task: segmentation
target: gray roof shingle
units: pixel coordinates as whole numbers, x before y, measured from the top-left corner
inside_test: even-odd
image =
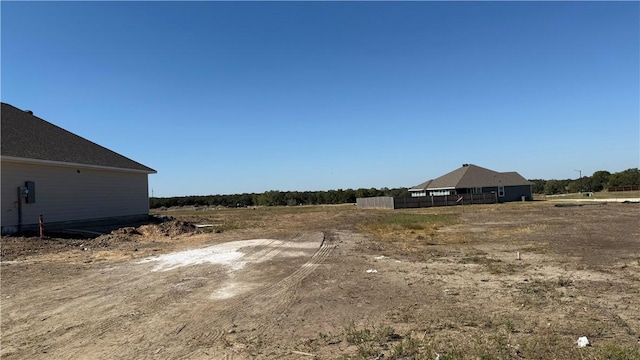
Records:
[[[497,172],[478,166],[471,164],[466,164],[461,167],[429,182],[413,187],[417,188],[423,185],[427,185],[426,189],[431,189],[454,188],[458,189],[463,188],[488,187],[493,186],[508,186],[531,185],[533,184],[516,172]]]
[[[9,104],[1,103],[1,155],[5,156],[80,164],[136,170],[153,173],[157,171],[61,128],[38,117],[29,112],[19,109]]]

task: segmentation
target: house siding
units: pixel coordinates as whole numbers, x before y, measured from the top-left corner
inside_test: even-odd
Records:
[[[496,196],[499,203],[517,201],[521,201],[523,196],[525,196],[525,200],[529,201],[532,200],[532,194],[530,185],[519,185],[515,186],[504,186],[504,197]],[[482,194],[491,194],[495,195],[499,194],[498,186],[482,186]],[[473,189],[458,189],[460,194],[466,194],[471,193]]]
[[[502,202],[521,201],[523,196],[529,201],[532,200],[532,194],[530,185],[520,185],[518,186],[505,186],[505,194],[503,197],[499,197],[497,201]]]
[[[22,203],[23,226],[37,225],[41,213],[46,223],[57,223],[141,216],[147,216],[149,211],[148,194],[148,179],[146,173],[131,171],[105,170],[79,166],[49,165],[16,162],[3,160],[1,170],[2,203],[0,220],[3,228],[10,226],[14,227],[18,225],[17,188],[24,185],[25,181],[35,181],[36,203]]]

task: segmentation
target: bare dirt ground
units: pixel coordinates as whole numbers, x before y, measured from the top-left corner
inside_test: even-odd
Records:
[[[640,359],[640,204],[611,204],[555,207],[551,202],[527,203],[392,211],[384,210],[360,210],[353,206],[313,206],[278,208],[162,211],[181,220],[124,229],[92,239],[2,237],[1,277],[1,359],[236,359],[383,358],[456,359],[530,358]],[[433,227],[411,225],[387,226],[390,219],[420,218],[435,219]],[[579,350],[575,342],[581,336],[587,336],[593,345]],[[217,227],[194,231],[190,223],[213,223]]]

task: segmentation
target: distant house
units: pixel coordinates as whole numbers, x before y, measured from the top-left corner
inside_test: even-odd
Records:
[[[433,180],[429,180],[425,182],[413,187],[408,190],[410,195],[413,197],[418,197],[427,196],[427,189]]]
[[[148,175],[157,171],[63,129],[33,115],[31,111],[22,110],[5,103],[1,103],[1,220],[2,233],[9,233],[37,226],[41,214],[48,228],[61,228],[103,223],[123,223],[147,219],[149,212],[148,189]]]
[[[533,184],[516,172],[498,172],[471,164],[463,164],[463,166],[455,170],[437,178],[413,187],[409,189],[409,193],[414,197],[459,195],[470,194],[494,194],[497,202],[521,201],[523,197],[527,200],[532,200],[532,186]]]

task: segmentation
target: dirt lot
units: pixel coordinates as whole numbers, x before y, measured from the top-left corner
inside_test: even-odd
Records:
[[[2,237],[1,277],[1,359],[289,359],[384,358],[465,359],[549,359],[640,359],[640,204],[611,204],[555,207],[550,201],[398,211],[358,209],[354,206],[312,206],[247,209],[174,209],[161,212],[181,220],[124,229],[92,239]],[[579,336],[587,336],[593,345],[579,349],[575,343]],[[188,224],[215,224],[197,231]]]

